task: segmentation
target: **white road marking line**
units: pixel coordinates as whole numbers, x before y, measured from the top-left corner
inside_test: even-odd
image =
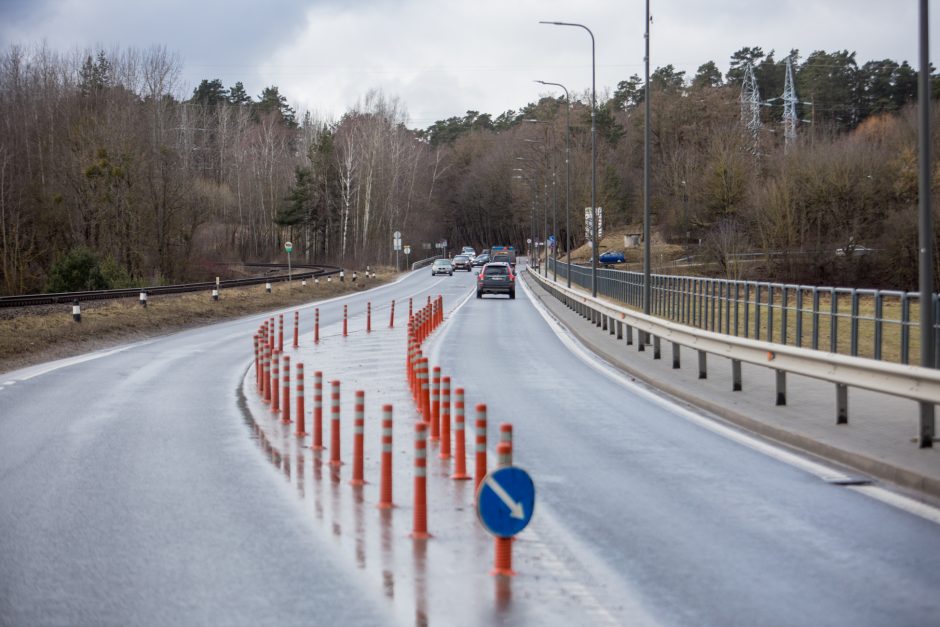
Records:
[[[563,344],[584,362],[614,382],[622,385],[635,393],[667,410],[719,435],[791,466],[802,470],[828,482],[848,481],[854,477],[796,454],[695,413],[629,380],[627,376],[584,347],[563,325],[550,314],[542,303],[534,297],[523,281],[523,288],[536,309]],[[905,496],[874,486],[851,486],[850,488],[936,523],[940,524],[940,510]]]
[[[18,381],[25,381],[67,367],[113,355],[122,352],[149,344],[156,340],[146,340],[144,341],[112,349],[64,359],[47,364],[25,369],[19,372],[25,373],[18,377]],[[7,382],[11,384],[16,382]]]
[[[877,500],[925,519],[936,524],[940,525],[940,509],[906,496],[891,491],[881,487],[868,485],[869,486],[846,486],[851,490],[859,492]]]

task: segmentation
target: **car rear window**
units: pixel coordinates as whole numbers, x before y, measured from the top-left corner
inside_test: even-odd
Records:
[[[494,266],[485,268],[485,275],[489,276],[492,275],[504,275],[508,274],[508,268],[504,266]]]

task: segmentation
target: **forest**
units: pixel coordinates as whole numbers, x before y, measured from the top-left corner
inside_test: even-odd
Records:
[[[472,110],[422,129],[409,129],[407,107],[397,98],[372,89],[338,120],[319,119],[294,109],[274,84],[253,98],[239,81],[226,88],[220,79],[205,79],[189,94],[178,93],[183,60],[163,47],[61,52],[41,45],[10,48],[0,56],[0,294],[149,285],[225,276],[229,263],[278,260],[285,240],[294,242],[294,261],[339,263],[349,267],[395,263],[391,233],[401,231],[414,259],[436,253],[430,245],[445,238],[455,245],[525,244],[536,220],[532,210],[564,206],[566,138],[570,116],[572,246],[584,244],[584,211],[591,199],[591,91],[572,92],[570,104],[549,86],[538,101],[495,115]],[[902,60],[859,61],[848,51],[776,54],[747,46],[731,56],[726,72],[708,60],[691,77],[667,64],[651,73],[651,199],[653,242],[679,244],[712,261],[722,275],[813,283],[906,289],[916,285],[917,233],[916,70]],[[634,229],[643,216],[644,81],[634,74],[597,98],[597,197],[606,229]],[[781,121],[787,58],[791,61],[798,100],[796,139],[786,142]],[[753,69],[761,100],[759,129],[747,128],[742,116],[741,89],[747,66]],[[746,269],[729,261],[737,251],[762,254],[764,262]],[[936,120],[931,137],[937,155]],[[940,81],[931,76],[935,98]]]

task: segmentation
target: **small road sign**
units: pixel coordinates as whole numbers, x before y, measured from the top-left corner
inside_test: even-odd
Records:
[[[401,232],[399,231],[395,231],[393,234],[393,239],[398,240],[402,239],[401,238]]]
[[[486,530],[497,537],[511,537],[523,530],[528,524],[533,514],[535,499],[535,490],[533,481],[527,472],[515,466],[497,468],[485,476],[477,493],[477,512],[479,520]]]
[[[411,251],[411,246],[409,245],[405,245],[404,248],[404,252],[406,255],[410,255]]]
[[[286,252],[288,253],[292,252],[292,248],[293,248],[292,242],[288,241],[289,242],[285,242],[284,247]]]

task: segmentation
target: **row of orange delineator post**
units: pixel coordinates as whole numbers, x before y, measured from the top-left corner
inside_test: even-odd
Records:
[[[414,315],[409,310],[407,377],[414,401],[422,420],[417,426],[416,462],[421,464],[415,475],[415,515],[413,535],[417,537],[428,537],[426,511],[426,463],[428,431],[430,432],[430,442],[440,442],[440,459],[451,458],[451,377],[442,375],[440,366],[435,366],[429,371],[429,362],[422,352],[422,345],[427,338],[443,321],[443,302],[440,296],[432,301],[429,296],[428,304]],[[455,465],[452,480],[465,480],[470,478],[466,471],[466,461],[464,389],[459,387],[454,390],[454,430],[455,440],[453,450]],[[476,405],[474,488],[478,491],[487,473],[487,405],[481,403]],[[493,574],[513,576],[511,551],[512,539],[496,537],[495,542],[495,556]],[[512,462],[512,425],[504,422],[500,427],[500,441],[498,446],[499,466],[509,466]]]
[[[414,512],[412,537],[429,538],[427,519],[427,466],[428,440],[440,444],[439,458],[448,459],[453,455],[455,464],[452,480],[467,480],[464,388],[453,388],[454,443],[451,447],[451,377],[441,375],[440,367],[433,367],[433,378],[429,376],[427,359],[421,353],[422,344],[444,320],[442,296],[438,296],[415,313],[410,298],[408,330],[409,357],[406,364],[409,382],[421,419],[416,425]],[[259,394],[284,423],[296,422],[295,436],[306,436],[304,396],[304,364],[297,363],[294,421],[290,409],[290,357],[283,354],[283,315],[279,315],[276,334],[274,317],[264,322],[254,337],[256,380]],[[382,405],[382,448],[380,478],[380,509],[393,507],[392,470],[392,405]],[[353,454],[353,475],[350,483],[360,487],[364,482],[364,391],[356,390]],[[487,472],[487,407],[483,403],[476,405],[474,486],[478,490]],[[340,466],[340,381],[331,381],[330,386],[330,466]],[[323,373],[315,370],[312,418],[312,450],[324,451],[323,432]],[[493,574],[511,575],[511,539],[496,538],[496,557]],[[501,465],[511,463],[511,425],[503,423],[498,451]],[[299,347],[299,312],[295,312],[293,347]],[[319,342],[319,309],[315,309],[314,341]],[[367,308],[366,332],[371,331],[371,302]],[[348,308],[344,306],[343,332],[347,334]],[[394,301],[391,302],[389,328],[394,327]]]

